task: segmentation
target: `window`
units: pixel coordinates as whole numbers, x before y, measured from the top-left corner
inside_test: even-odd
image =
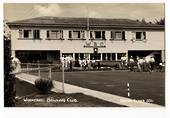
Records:
[[[23,36],[23,30],[20,29],[19,32],[19,38],[22,38]]]
[[[61,30],[47,30],[47,38],[52,39],[58,39],[63,38],[63,31]]]
[[[136,32],[136,38],[137,40],[141,40],[146,39],[146,32]]]
[[[33,38],[36,39],[40,39],[40,30],[33,30]]]
[[[24,36],[22,37],[27,38],[31,38],[32,30],[24,30]],[[21,32],[21,31],[20,30],[20,32]]]
[[[111,39],[121,40],[125,40],[125,31],[111,31]]]
[[[96,31],[95,34],[95,38],[102,38],[101,32],[100,31]]]
[[[62,53],[62,57],[73,57],[73,53]]]
[[[102,54],[102,59],[105,60],[107,60],[107,54],[105,53]]]
[[[107,60],[111,60],[111,54],[109,53],[107,53]]]
[[[74,39],[79,38],[80,38],[80,31],[73,31],[73,32],[72,38],[76,38]]]
[[[75,59],[77,60],[81,59],[79,60],[83,60],[85,57],[85,53],[75,53]]]
[[[125,53],[117,53],[117,59],[120,60],[121,58],[122,57],[127,54]]]
[[[122,32],[115,32],[115,38],[118,39],[122,39]]]
[[[83,60],[84,58],[84,53],[80,53],[79,57],[80,55],[80,60]]]
[[[112,53],[112,60],[116,60],[116,58],[115,53]]]
[[[90,38],[93,39],[105,39],[105,31],[91,31],[90,34]]]
[[[78,60],[79,58],[79,53],[75,53],[75,60]]]
[[[26,39],[40,39],[40,30],[31,30],[23,29],[25,30],[21,29],[19,31],[19,38],[23,39],[21,38]]]
[[[92,52],[90,55],[90,60],[94,60],[94,54]]]
[[[85,35],[84,31],[69,31],[69,38],[72,39],[81,39],[86,38],[84,37]]]
[[[111,53],[102,53],[102,59],[105,60],[111,60]]]

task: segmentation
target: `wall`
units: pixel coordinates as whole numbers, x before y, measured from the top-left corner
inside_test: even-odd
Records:
[[[42,40],[18,40],[19,36],[18,29],[14,29],[14,27],[11,31],[12,39],[12,53],[14,56],[14,50],[61,50],[62,53],[93,53],[93,48],[84,48],[84,44],[88,41],[89,42],[87,34],[89,34],[86,32],[85,34],[86,40],[67,40],[68,38],[68,31],[70,30],[64,30],[64,35],[63,35],[65,40],[46,40],[46,29],[42,29],[40,33],[41,33],[41,36]],[[123,52],[127,52],[129,50],[165,50],[164,43],[164,31],[145,31],[147,32],[146,35],[147,40],[146,42],[142,41],[137,41],[133,42],[131,41],[132,37],[132,30],[127,30],[125,34],[127,40],[125,41],[111,41],[110,38],[110,31],[107,30],[105,36],[106,34],[106,39],[107,40],[103,41],[106,45],[106,48],[99,48],[98,52],[101,53],[115,53],[119,52],[119,53]]]

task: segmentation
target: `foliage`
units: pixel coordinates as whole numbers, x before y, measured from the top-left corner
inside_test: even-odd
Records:
[[[47,93],[49,91],[53,88],[53,84],[51,80],[45,79],[37,79],[35,82],[35,87],[43,93]]]
[[[155,19],[155,24],[161,25],[165,25],[165,18],[161,18],[160,20]]]
[[[16,77],[12,74],[9,73],[12,71],[11,62],[11,53],[10,49],[11,51],[11,47],[10,43],[11,44],[10,40],[5,40],[4,38],[4,106],[6,107],[10,107],[15,106],[15,94],[16,94],[14,86],[15,82],[15,78],[13,77]]]

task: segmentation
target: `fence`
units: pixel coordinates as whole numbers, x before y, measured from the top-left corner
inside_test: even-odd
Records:
[[[20,65],[21,67],[21,71],[19,71],[12,74],[16,74],[25,73],[37,76],[40,78],[48,79],[53,80],[54,80],[62,82],[62,86],[61,88],[63,93],[64,91],[64,65],[62,64],[48,64],[32,63],[21,63]]]

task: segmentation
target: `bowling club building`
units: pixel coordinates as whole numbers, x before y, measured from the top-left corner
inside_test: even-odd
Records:
[[[40,61],[44,62],[46,61],[54,63],[59,61],[62,56],[72,56],[74,60],[79,59],[89,58],[90,60],[107,61],[119,61],[123,55],[127,55],[128,57],[132,56],[136,59],[136,56],[143,57],[150,55],[154,56],[156,61],[160,61],[165,62],[165,28],[163,25],[159,25],[148,23],[138,21],[140,20],[122,19],[116,19],[94,18],[82,18],[60,17],[39,17],[35,18],[17,21],[7,23],[10,28],[11,32],[11,45],[12,55],[18,57],[21,62],[35,62]]]

